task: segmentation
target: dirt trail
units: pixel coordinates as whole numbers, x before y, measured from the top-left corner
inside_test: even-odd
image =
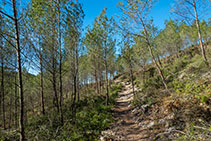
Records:
[[[114,108],[113,109],[113,115],[115,122],[112,124],[111,129],[107,130],[102,133],[103,135],[100,140],[104,141],[113,140],[135,141],[144,140],[149,140],[149,135],[148,129],[140,126],[138,120],[137,122],[137,117],[134,113],[134,107],[130,105],[133,99],[132,87],[131,84],[118,81],[117,79],[115,82],[116,83],[122,83],[123,87],[122,91],[118,94],[118,98],[116,99],[116,103]]]

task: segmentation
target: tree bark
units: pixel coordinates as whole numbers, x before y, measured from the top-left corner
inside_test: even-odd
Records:
[[[77,101],[79,102],[80,101],[80,97],[79,84],[79,66],[78,53],[78,47],[76,47],[76,73],[77,79],[76,77],[77,84],[76,82],[77,86]]]
[[[23,92],[22,75],[21,56],[21,52],[19,40],[18,22],[17,15],[16,4],[15,0],[12,0],[13,8],[14,19],[15,25],[15,31],[16,45],[17,59],[18,65],[18,69],[19,85],[19,93],[20,109],[20,116],[19,120],[20,132],[20,141],[21,141],[25,140],[24,127],[24,122],[23,124],[24,118],[24,97]]]
[[[52,83],[54,95],[54,104],[56,108],[58,113],[59,113],[59,103],[57,91],[57,80],[56,75],[57,71],[56,64],[56,52],[54,44],[53,43],[52,50],[52,70],[53,68],[52,73]],[[54,38],[51,39],[54,41]]]
[[[18,100],[17,95],[17,82],[16,77],[17,75],[15,70],[15,78],[14,82],[15,80],[14,84],[15,82],[14,86],[15,90],[14,97],[15,101],[14,102],[14,122],[16,129],[18,126],[17,120],[18,122],[17,108],[18,104],[17,106],[17,98]],[[16,68],[16,65],[15,66]]]
[[[107,62],[105,59],[105,72],[106,86],[106,105],[110,104],[109,103],[109,89],[108,86],[109,88],[108,83],[108,75],[107,66]]]
[[[41,102],[41,109],[43,116],[45,114],[45,110],[44,99],[44,95],[43,80],[43,70],[42,55],[42,50],[40,42],[40,36],[39,39],[39,48],[40,62],[40,88]]]
[[[162,67],[162,65],[159,55],[157,55],[157,59],[160,66],[161,69]]]
[[[98,79],[97,72],[95,68],[95,81],[97,94],[99,94],[99,90]]]
[[[76,82],[77,84],[76,79],[77,79],[76,76],[75,74],[74,78],[73,82],[74,80],[74,86],[73,84],[74,90],[73,97],[72,110],[73,116],[75,116],[76,112],[76,106],[75,108],[76,102],[77,89]]]
[[[3,128],[6,129],[5,116],[5,98],[4,83],[4,61],[2,56],[1,62],[2,60],[1,65],[1,78],[2,76],[1,81],[1,86],[2,100],[2,114],[3,118],[2,116],[3,120]]]
[[[13,96],[11,94],[10,98],[9,107],[9,117],[8,128],[11,128],[12,116],[12,104]]]
[[[57,112],[59,112],[59,105],[57,92],[56,81],[56,72],[55,61],[54,61],[53,62],[53,72],[52,77],[53,81],[52,82],[54,94],[54,103],[57,109]],[[54,58],[53,56],[53,61],[54,59]]]
[[[76,54],[73,56],[74,60],[74,72],[73,76],[74,74],[73,79],[73,84],[74,82],[73,86],[73,90],[74,92],[73,96],[75,96],[73,98],[72,111],[74,117],[76,113],[76,106],[77,92],[77,78],[78,74],[77,61],[78,57],[77,53],[78,55],[77,44],[75,41],[75,49],[73,50],[73,54]]]
[[[135,88],[134,83],[133,70],[132,64],[130,62],[130,74],[132,86],[133,94],[135,97],[135,91],[134,86]]]
[[[156,63],[155,57],[153,53],[153,52],[150,42],[149,42],[147,30],[146,31],[145,25],[142,19],[140,19],[142,24],[142,26],[144,30],[145,38],[147,42],[148,49],[150,53],[150,55],[152,58],[153,63],[155,64],[160,76],[162,80],[162,82],[165,88],[168,90],[168,86],[167,86],[165,78],[161,69],[157,62]]]
[[[198,34],[200,45],[202,55],[204,60],[207,64],[209,67],[209,64],[206,56],[205,49],[203,45],[201,33],[199,22],[198,18],[196,5],[195,0],[193,0],[193,4],[195,16],[196,26],[197,26]]]
[[[63,112],[62,108],[63,96],[63,92],[62,77],[62,55],[61,40],[61,23],[60,19],[61,15],[60,8],[60,0],[58,0],[59,9],[58,12],[59,10],[58,23],[58,31],[59,37],[58,35],[59,53],[59,84],[60,96],[60,100],[59,104],[60,108],[60,121],[63,126]]]
[[[105,49],[104,64],[105,62],[105,74],[106,88],[106,105],[110,104],[109,103],[109,89],[108,86],[109,88],[108,83],[108,72],[107,68],[108,70],[107,61],[107,49]],[[105,41],[105,46],[106,44],[106,39]]]
[[[142,83],[145,84],[145,68],[143,64],[142,71],[142,80],[143,78]]]

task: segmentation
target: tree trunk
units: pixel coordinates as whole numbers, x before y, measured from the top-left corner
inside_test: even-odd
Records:
[[[195,15],[195,19],[198,32],[198,34],[200,45],[201,51],[203,58],[209,67],[209,64],[206,56],[205,49],[203,45],[201,33],[199,22],[197,12],[195,0],[193,0],[193,4]]]
[[[59,10],[58,25],[58,32],[59,36],[57,37],[59,37],[58,41],[59,41],[58,45],[59,43],[59,82],[60,96],[60,100],[59,104],[60,108],[60,119],[62,126],[63,124],[63,112],[62,107],[63,97],[63,93],[62,78],[62,55],[61,40],[61,27],[60,18],[61,14],[60,9],[60,0],[58,0],[59,9],[58,12]]]
[[[71,101],[73,101],[74,97],[74,85],[71,85]]]
[[[155,64],[160,76],[162,80],[162,82],[166,89],[168,90],[168,89],[165,78],[161,69],[157,62],[156,63],[155,57],[153,53],[153,52],[150,42],[149,42],[147,30],[146,31],[145,25],[142,19],[140,19],[142,24],[142,26],[144,30],[145,38],[147,42],[148,49],[150,53],[150,55],[152,58],[153,63]]]
[[[73,85],[74,93],[73,91],[74,95],[73,93],[74,98],[73,96],[72,112],[74,117],[75,117],[76,111],[76,105],[77,91],[77,78],[78,74],[77,61],[78,57],[77,53],[78,55],[77,45],[75,41],[75,48],[76,46],[75,50],[72,51],[75,53],[72,53],[76,55],[74,57],[73,55],[74,61],[74,74],[73,78],[74,76],[73,81],[74,84]]]
[[[144,85],[145,81],[145,69],[143,65],[142,72],[142,80],[143,78],[142,82]]]
[[[75,116],[76,110],[75,104],[76,102],[77,86],[76,85],[76,76],[74,76],[74,81],[73,79],[74,83],[73,88],[74,86],[73,90],[74,88],[73,97],[72,110],[73,116]]]
[[[106,105],[110,104],[109,103],[109,89],[108,86],[109,88],[108,83],[108,75],[107,66],[107,62],[105,58],[105,72],[106,86]]]
[[[42,51],[40,41],[40,36],[39,38],[39,47],[40,61],[40,87],[41,101],[41,109],[43,116],[45,113],[44,99],[44,95],[43,82],[43,70],[42,55]]]
[[[100,64],[101,63],[97,62],[97,74],[98,78],[97,76],[98,84],[97,83],[98,86],[99,91],[98,89],[99,92],[97,93],[101,93],[101,77],[100,68]]]
[[[59,112],[59,105],[57,92],[56,83],[56,73],[55,69],[56,69],[54,66],[53,71],[52,78],[53,76],[52,80],[53,78],[52,84],[53,84],[54,98],[54,103],[57,109],[57,112]],[[52,65],[55,66],[55,65],[56,64]]]
[[[99,80],[99,89],[100,93],[103,91],[102,84],[103,86],[102,82],[103,78],[102,77],[102,73],[100,73]]]
[[[130,74],[132,86],[133,94],[135,96],[134,81],[133,72],[133,68],[131,62],[130,65]]]
[[[59,104],[57,90],[56,83],[57,85],[56,73],[57,69],[56,71],[56,53],[55,48],[56,47],[52,46],[52,70],[53,68],[52,75],[52,83],[54,94],[54,104],[57,109],[58,114],[59,112]],[[55,40],[53,39],[52,39],[53,41]]]
[[[162,67],[162,65],[159,55],[157,55],[157,59],[160,66],[161,69]]]
[[[16,45],[17,59],[18,65],[18,69],[19,85],[19,93],[20,109],[20,116],[19,120],[20,132],[20,141],[21,141],[25,140],[24,129],[24,122],[23,124],[24,118],[24,99],[23,92],[22,75],[21,56],[21,52],[19,40],[18,22],[17,15],[16,4],[15,0],[12,0],[13,6],[14,19],[15,25],[15,31]]]
[[[12,104],[13,96],[11,94],[10,98],[9,107],[9,119],[8,128],[11,128],[12,116]]]
[[[78,49],[76,46],[76,76],[77,78],[76,79],[77,83],[76,81],[77,87],[77,101],[79,102],[80,101],[80,97],[79,84],[79,66],[78,53]]]
[[[18,126],[17,120],[18,122],[17,108],[18,104],[17,106],[17,98],[18,100],[17,95],[17,84],[16,75],[17,75],[15,70],[15,81],[14,79],[15,83],[14,81],[15,85],[14,83],[15,92],[14,97],[15,100],[14,103],[15,101],[14,106],[14,120],[15,128],[19,127]],[[16,68],[16,65],[15,66]]]
[[[99,94],[99,88],[98,81],[97,72],[95,68],[95,81],[97,94]]]
[[[6,129],[5,116],[5,101],[4,103],[5,99],[4,82],[4,64],[3,60],[4,61],[2,56],[1,62],[2,60],[1,65],[1,78],[2,76],[1,81],[1,86],[2,100],[2,112],[3,118],[2,116],[3,120],[3,128]]]
[[[3,120],[2,116],[1,118],[2,112],[2,92],[0,92],[0,118],[2,122]],[[0,123],[1,125],[1,121]],[[2,81],[2,80],[1,79],[1,81]]]

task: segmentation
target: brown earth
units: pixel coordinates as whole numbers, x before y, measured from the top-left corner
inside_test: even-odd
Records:
[[[116,80],[115,84],[116,83],[122,83],[123,87],[122,91],[118,94],[116,101],[115,108],[114,106],[113,111],[114,123],[112,124],[110,129],[102,132],[102,135],[100,139],[102,141],[117,140],[132,141],[147,140],[151,140],[151,135],[150,126],[155,123],[150,123],[149,122],[147,126],[143,126],[139,124],[141,123],[138,118],[137,120],[138,115],[136,115],[140,113],[143,112],[134,108],[131,104],[132,101],[134,96],[132,92],[132,88],[131,84],[122,82]],[[134,91],[137,91],[136,87]]]

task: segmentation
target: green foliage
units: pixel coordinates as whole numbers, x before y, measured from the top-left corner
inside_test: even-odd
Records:
[[[61,125],[57,112],[53,111],[47,111],[45,116],[40,115],[34,116],[28,116],[28,122],[26,128],[26,135],[28,139],[36,138],[40,140],[97,140],[99,135],[100,135],[102,130],[104,130],[109,127],[109,126],[112,121],[111,109],[113,106],[118,92],[123,88],[121,84],[118,85],[113,85],[110,89],[110,101],[108,106],[105,106],[105,97],[99,96],[95,94],[93,90],[89,89],[89,96],[76,103],[77,111],[76,115],[77,116],[73,117],[72,112],[69,107],[71,107],[70,102],[71,101],[65,102],[64,109],[63,108],[65,122],[64,125]]]
[[[75,135],[75,138],[73,137],[74,140],[82,139],[84,140],[98,138],[96,137],[100,134],[102,130],[106,129],[109,125],[109,124],[112,120],[112,119],[111,115],[107,113],[108,109],[109,108],[103,105],[99,105],[95,108],[97,109],[88,109],[78,112],[76,116],[77,121],[75,127],[79,132],[80,134],[76,136],[76,133],[74,132],[71,134]]]
[[[195,56],[192,60],[193,63],[189,64],[187,68],[187,70],[189,73],[198,74],[198,75],[208,71],[209,68],[208,68],[206,63],[201,56]]]
[[[146,97],[148,98],[144,99],[145,100],[135,104],[134,102],[134,105],[145,105],[146,104],[150,106],[153,104],[154,104],[154,99],[151,97]]]
[[[184,91],[184,87],[185,87],[183,82],[179,81],[174,81],[173,80],[172,85],[176,92],[180,92],[183,93]]]
[[[202,92],[203,88],[204,87],[202,87],[194,82],[193,82],[189,80],[183,81],[178,81],[176,80],[172,82],[173,88],[174,88],[176,92],[185,93],[190,93],[197,94],[201,92]]]
[[[123,86],[120,84],[116,85],[115,85],[110,88],[110,92],[109,92],[111,96],[110,97],[110,104],[113,105],[115,104],[115,99],[117,96],[118,92],[120,92]]]
[[[190,126],[187,130],[185,134],[184,134],[175,140],[178,141],[189,141],[191,140],[196,141],[200,140],[201,141],[201,140],[206,141],[210,140],[210,136],[209,135],[211,131],[209,128],[210,127],[204,124],[208,124],[206,122],[200,119],[200,123],[197,123],[201,125],[199,126],[194,126],[197,124],[193,122],[192,123],[188,123],[191,124],[188,126]]]
[[[120,92],[123,86],[120,84],[116,85],[115,85],[110,88],[110,94],[113,95],[117,95],[118,93],[119,92]]]
[[[206,103],[210,96],[210,94],[205,92],[208,91],[209,91],[211,86],[209,85],[204,84],[203,80],[200,84],[198,81],[198,83],[191,80],[187,80],[181,81],[176,80],[171,83],[172,85],[172,86],[177,93],[184,94],[191,94],[191,95],[196,97],[198,99],[203,103]]]
[[[156,43],[158,50],[159,54],[162,55],[168,54],[172,55],[178,53],[178,52],[184,45],[184,39],[182,39],[181,30],[182,30],[177,20],[174,20],[170,19],[169,21],[165,21],[165,27],[159,34],[156,38]]]
[[[172,73],[174,73],[178,72],[182,70],[187,66],[189,62],[187,58],[187,56],[185,56],[180,59],[176,59],[173,64],[173,66],[171,68]]]
[[[129,80],[129,74],[128,73],[124,73],[124,75],[121,75],[120,78],[121,81],[125,81]]]
[[[151,87],[160,88],[160,86],[158,82],[159,81],[160,81],[160,78],[158,77],[156,77],[156,80],[153,76],[152,78],[147,79],[143,85],[144,89],[145,88]],[[157,79],[158,81],[156,81]]]

